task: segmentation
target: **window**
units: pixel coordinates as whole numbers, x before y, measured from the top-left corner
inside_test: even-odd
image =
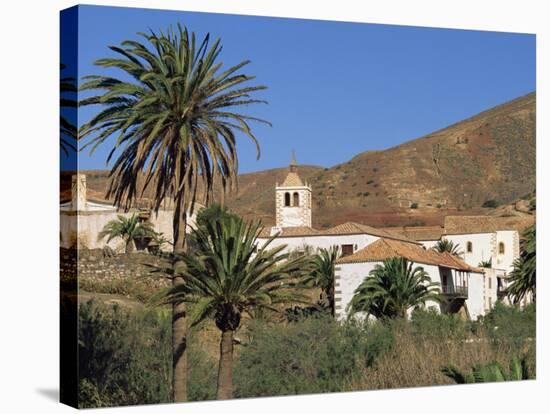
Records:
[[[502,255],[505,253],[505,244],[503,242],[499,242],[498,247],[498,253]]]
[[[284,198],[284,203],[285,207],[289,207],[291,205],[290,201],[291,201],[290,193],[285,193]]]
[[[342,257],[346,256],[354,254],[353,253],[353,245],[351,244],[343,244],[345,245],[341,245],[341,247]]]
[[[470,253],[473,251],[473,245],[471,241],[468,241],[467,244],[467,252]]]
[[[299,194],[296,192],[294,192],[293,197],[293,206],[299,206]]]
[[[491,289],[492,289],[492,278],[490,277],[488,277],[488,288]]]

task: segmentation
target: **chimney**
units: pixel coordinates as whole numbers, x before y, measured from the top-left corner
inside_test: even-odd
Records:
[[[71,209],[74,211],[82,211],[86,210],[86,174],[77,174],[72,176],[72,184],[71,191],[72,195],[71,204]]]

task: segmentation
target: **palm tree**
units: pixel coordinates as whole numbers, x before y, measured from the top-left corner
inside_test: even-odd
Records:
[[[135,214],[128,218],[122,215],[118,215],[118,219],[109,221],[104,227],[102,231],[99,233],[98,238],[100,240],[107,237],[107,243],[118,237],[122,238],[125,242],[125,252],[130,253],[134,251],[135,245],[135,240],[140,238],[154,235],[154,231],[150,222],[140,222],[139,217]]]
[[[519,303],[525,297],[530,294],[534,302],[536,301],[536,228],[534,224],[525,230],[521,244],[521,251],[520,255],[514,262],[514,267],[508,280],[510,284],[506,290],[508,295],[512,299],[514,303]]]
[[[437,241],[436,245],[432,248],[436,251],[440,253],[444,253],[446,252],[458,257],[462,257],[463,253],[460,249],[460,246],[452,241],[447,239],[442,239],[438,241]]]
[[[312,271],[304,276],[303,284],[308,287],[312,287],[321,289],[321,301],[326,303],[331,311],[332,315],[334,315],[334,306],[335,302],[334,295],[334,282],[336,267],[336,261],[340,255],[340,248],[337,246],[333,246],[328,249],[321,248],[318,253],[312,257]]]
[[[162,254],[164,245],[171,244],[170,240],[165,236],[163,232],[154,232],[150,235],[152,239],[148,246],[151,251],[155,254],[160,255]]]
[[[482,260],[478,265],[478,267],[483,268],[492,268],[492,258],[488,259],[490,260]]]
[[[222,49],[219,38],[211,46],[209,34],[199,44],[194,35],[178,25],[177,30],[170,29],[166,32],[141,34],[145,42],[126,40],[119,46],[109,47],[118,57],[99,59],[94,63],[105,68],[115,67],[129,75],[129,80],[106,76],[88,76],[80,89],[104,91],[81,101],[81,105],[102,105],[103,109],[82,127],[82,137],[92,152],[115,133],[116,140],[106,162],[116,157],[111,171],[107,196],[114,198],[115,204],[126,209],[149,188],[152,192],[153,210],[158,211],[164,199],[171,198],[174,202],[173,233],[173,251],[180,254],[185,251],[185,235],[187,227],[187,213],[192,213],[200,191],[205,205],[210,201],[215,180],[221,182],[222,192],[235,187],[238,167],[236,145],[237,135],[241,133],[255,142],[259,158],[259,144],[249,125],[253,121],[268,122],[240,113],[236,108],[265,101],[250,98],[252,94],[266,87],[247,85],[254,78],[239,72],[250,61],[244,61],[223,71],[219,56]],[[186,374],[186,339],[187,329],[185,305],[175,303],[173,309],[172,335],[173,341],[173,388],[175,401],[185,401],[187,397]],[[175,277],[172,284],[182,283],[181,278]],[[137,180],[140,173],[144,180]]]
[[[237,218],[238,216],[230,212],[227,206],[216,203],[212,203],[207,207],[202,209],[197,213],[196,222],[198,226],[205,226],[209,222],[213,220],[217,220],[227,218],[231,216]]]
[[[304,256],[289,260],[289,253],[282,253],[286,246],[269,248],[275,236],[258,246],[258,237],[262,227],[257,223],[247,223],[239,218],[229,217],[207,221],[191,233],[190,239],[194,247],[193,252],[184,253],[181,258],[185,264],[181,271],[184,283],[172,287],[154,299],[159,303],[171,303],[181,301],[192,303],[189,320],[193,326],[208,318],[212,318],[221,332],[217,395],[217,399],[227,399],[233,396],[232,376],[234,332],[239,328],[243,313],[252,317],[255,311],[263,309],[278,311],[276,304],[304,301],[303,297],[292,290],[294,274],[308,270],[308,258]]]
[[[403,318],[407,316],[407,312],[410,308],[425,304],[428,301],[441,302],[441,297],[438,288],[439,284],[432,282],[426,271],[421,266],[413,267],[413,263],[402,257],[395,257],[384,260],[383,265],[377,264],[355,291],[352,299],[348,307],[351,314],[362,312],[380,318]]]
[[[496,362],[492,362],[488,364],[474,366],[470,372],[464,373],[454,366],[447,366],[442,369],[442,373],[459,384],[492,382],[515,381],[531,379],[532,377],[528,367],[527,361],[525,357],[519,358],[515,357],[510,360],[510,366],[508,374],[502,366]]]
[[[70,151],[76,151],[76,146],[75,141],[77,137],[77,127],[69,120],[67,116],[63,114],[64,110],[77,107],[77,102],[73,97],[77,92],[76,81],[74,77],[60,77],[60,108],[61,112],[60,119],[60,148],[67,157]],[[63,64],[59,65],[61,73],[67,67]]]

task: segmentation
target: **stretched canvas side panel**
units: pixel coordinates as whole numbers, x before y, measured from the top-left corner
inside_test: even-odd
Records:
[[[76,207],[73,201],[78,198],[78,187],[73,185],[70,193],[66,191],[60,191],[60,372],[60,402],[74,407],[78,407],[78,331],[77,326],[78,294],[77,263],[78,257],[77,248],[78,233]],[[67,187],[62,185],[63,180],[71,179],[78,176],[77,138],[77,111],[78,47],[78,8],[77,6],[61,11],[60,20],[60,188]]]

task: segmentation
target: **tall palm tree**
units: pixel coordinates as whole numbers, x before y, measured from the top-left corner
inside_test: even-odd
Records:
[[[447,239],[442,239],[438,241],[437,241],[436,245],[432,248],[436,251],[440,253],[444,253],[446,252],[458,257],[460,257],[463,255],[463,251],[460,250],[460,246],[452,241]]]
[[[150,222],[140,222],[139,217],[135,214],[128,218],[122,215],[118,215],[118,219],[109,221],[98,235],[98,239],[103,239],[107,236],[107,243],[118,237],[123,239],[125,242],[125,252],[130,253],[134,251],[135,245],[135,240],[140,238],[154,235],[154,230]]]
[[[442,373],[459,384],[492,382],[515,381],[530,379],[532,378],[525,356],[521,358],[513,357],[510,362],[510,367],[508,373],[498,362],[491,362],[485,365],[480,365],[474,366],[470,372],[465,373],[453,366],[447,366],[442,369]]]
[[[426,271],[421,266],[413,267],[413,263],[402,257],[395,257],[384,260],[383,265],[377,264],[355,291],[352,299],[348,307],[351,314],[362,312],[380,318],[406,318],[408,309],[424,304],[428,301],[440,302],[439,284],[432,282]]]
[[[275,236],[258,246],[258,239],[261,229],[259,223],[247,223],[239,218],[228,216],[206,222],[191,233],[191,241],[194,247],[192,252],[183,253],[182,259],[186,265],[181,269],[184,283],[172,287],[155,298],[160,303],[171,303],[181,301],[192,303],[189,318],[191,324],[196,324],[207,318],[212,318],[221,332],[217,395],[217,399],[227,399],[233,396],[232,374],[234,333],[239,328],[242,316],[245,312],[252,317],[254,311],[262,309],[278,311],[276,304],[301,302],[305,299],[293,290],[295,274],[308,270],[309,259],[305,256],[289,259],[288,253],[282,253],[286,246],[269,248]]]
[[[188,211],[192,213],[200,190],[205,205],[210,201],[215,180],[220,182],[223,192],[236,184],[238,165],[236,146],[237,136],[241,133],[255,142],[259,158],[259,144],[250,127],[250,121],[267,122],[241,113],[236,109],[246,105],[264,102],[250,97],[265,86],[247,86],[253,77],[239,72],[250,61],[244,61],[223,71],[219,57],[222,49],[219,38],[211,44],[209,34],[199,43],[194,35],[179,25],[176,30],[170,29],[166,32],[143,34],[144,42],[128,40],[110,48],[118,57],[99,59],[94,63],[105,68],[116,68],[126,73],[131,80],[123,80],[109,76],[88,76],[80,89],[104,91],[81,101],[81,105],[102,105],[103,109],[82,127],[82,136],[92,152],[115,133],[116,141],[106,161],[116,158],[110,173],[110,182],[107,195],[113,197],[116,205],[127,208],[148,189],[152,191],[153,210],[157,212],[165,198],[173,199],[175,207],[173,221],[173,252],[184,253]],[[185,305],[175,303],[173,309],[172,337],[173,341],[173,388],[175,401],[185,401],[187,397],[186,376],[186,337],[187,329]],[[173,278],[173,284],[182,283],[181,278]],[[138,179],[140,173],[144,177],[140,186]]]
[[[327,249],[321,248],[318,253],[312,257],[312,270],[304,276],[303,282],[306,287],[313,287],[321,289],[321,301],[326,302],[331,312],[334,316],[334,307],[335,303],[334,294],[334,282],[336,267],[336,261],[340,255],[340,247],[335,245]]]
[[[533,225],[525,230],[521,244],[521,251],[520,255],[514,262],[514,268],[510,274],[509,281],[510,284],[507,289],[507,294],[515,303],[519,303],[525,297],[530,294],[533,300],[536,301],[536,227]]]
[[[71,151],[75,152],[76,150],[77,128],[71,120],[67,117],[66,110],[75,109],[77,106],[77,102],[74,98],[77,92],[76,79],[72,77],[61,76],[60,81],[60,148],[67,157]],[[67,67],[62,63],[60,66],[60,73]]]

